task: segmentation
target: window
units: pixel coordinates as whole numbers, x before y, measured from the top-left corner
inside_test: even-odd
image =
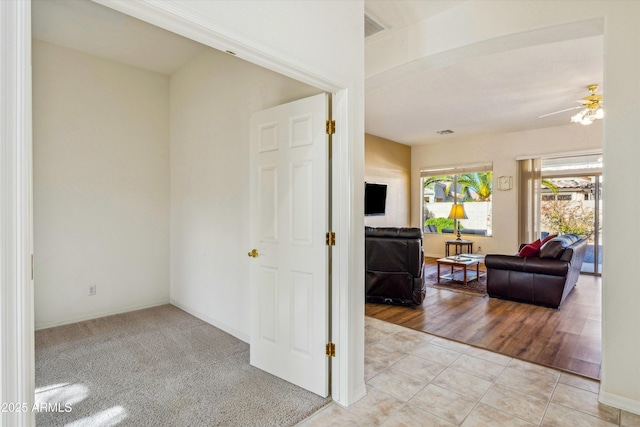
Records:
[[[493,185],[491,164],[421,170],[423,229],[425,233],[439,233],[443,234],[454,233],[454,220],[448,218],[453,203],[463,204],[468,218],[460,220],[461,235],[467,234],[492,236],[492,197]]]

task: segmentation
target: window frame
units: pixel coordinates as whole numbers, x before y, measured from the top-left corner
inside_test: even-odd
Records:
[[[420,197],[421,203],[420,207],[421,227],[424,234],[436,235],[442,234],[440,230],[434,231],[427,229],[426,223],[429,218],[426,218],[427,206],[434,203],[459,203],[461,198],[457,190],[453,192],[453,200],[449,200],[450,189],[447,191],[442,201],[437,201],[434,187],[434,200],[426,201],[427,195],[425,195],[425,179],[442,176],[448,176],[451,178],[447,187],[453,186],[454,189],[458,189],[458,176],[466,174],[491,173],[491,178],[490,182],[491,188],[491,192],[488,199],[484,201],[489,203],[487,219],[485,225],[483,237],[492,237],[492,216],[493,200],[492,196],[494,191],[493,163],[482,163],[480,164],[464,165],[435,168],[424,168],[420,170]],[[466,203],[476,203],[475,201],[472,202],[468,201]],[[461,203],[465,203],[463,199]]]

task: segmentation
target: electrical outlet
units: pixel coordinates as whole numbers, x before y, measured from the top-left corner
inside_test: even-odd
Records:
[[[478,246],[477,251],[477,253],[481,253],[482,248],[480,247],[482,246]]]
[[[96,295],[96,285],[90,285],[88,289],[88,296],[92,296]]]

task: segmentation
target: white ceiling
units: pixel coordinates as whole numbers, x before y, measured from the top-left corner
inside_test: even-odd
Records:
[[[367,133],[410,145],[429,143],[460,138],[569,124],[571,111],[539,119],[541,115],[579,105],[576,101],[588,94],[586,86],[593,83],[601,83],[603,75],[603,38],[591,29],[571,35],[546,36],[527,33],[525,47],[461,52],[443,57],[433,56],[400,64],[391,69],[377,69],[369,64],[366,71],[365,128]],[[203,45],[89,1],[67,0],[34,0],[32,10],[32,29],[34,38],[163,74],[170,75],[205,49]],[[453,13],[467,1],[449,0],[440,1],[402,0],[365,0],[366,11],[390,28],[367,39],[367,64],[375,63],[376,55],[387,55],[386,51],[377,52],[370,42],[444,13]],[[435,132],[447,129],[454,130],[454,135],[441,136]]]
[[[499,48],[471,50],[446,56],[440,54],[400,64],[391,69],[367,70],[365,105],[365,128],[368,133],[409,145],[415,145],[485,135],[570,124],[569,119],[577,111],[569,111],[540,119],[538,116],[581,105],[577,101],[589,94],[586,88],[589,84],[601,84],[603,79],[603,37],[595,24],[588,28],[557,28],[554,33],[544,32],[519,35],[520,41],[504,40]],[[379,38],[393,39],[391,33],[428,19],[440,13],[452,13],[465,1],[395,1],[365,0],[366,9],[391,29],[368,38],[367,63],[377,65],[376,56],[389,56],[389,49]],[[442,136],[435,132],[446,129],[453,130],[455,134]],[[376,51],[376,45],[381,45],[380,52]]]
[[[33,0],[32,5],[32,34],[34,38],[97,56],[169,76],[202,51],[206,47],[201,44],[139,20],[88,0]]]

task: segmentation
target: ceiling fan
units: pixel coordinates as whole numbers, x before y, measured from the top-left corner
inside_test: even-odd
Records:
[[[571,117],[571,122],[587,125],[591,124],[595,119],[602,119],[604,115],[603,104],[603,95],[594,93],[600,88],[598,84],[593,84],[586,87],[590,91],[590,95],[587,96],[578,101],[582,105],[574,107],[539,116],[539,118],[542,118],[560,113],[573,110],[580,109],[581,111]]]

